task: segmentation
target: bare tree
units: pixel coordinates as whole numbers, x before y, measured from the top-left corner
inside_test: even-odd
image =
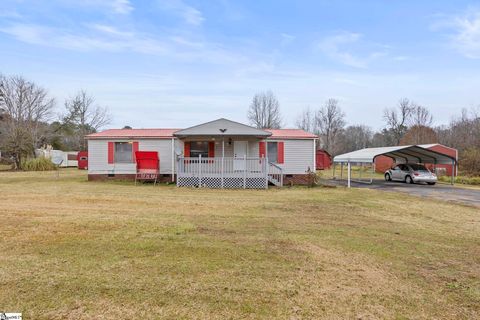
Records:
[[[35,147],[38,147],[42,140],[42,129],[45,128],[45,123],[51,119],[53,110],[55,103],[54,99],[49,97],[46,90],[27,80],[21,77],[17,76],[8,77],[0,76],[0,107],[3,111],[4,116],[6,141],[6,150],[13,156],[16,167],[18,168],[23,158],[33,155]]]
[[[349,126],[342,130],[340,137],[337,141],[341,150],[338,150],[342,153],[345,153],[365,148],[372,146],[374,134],[372,129],[370,127],[363,125],[352,125],[354,126]]]
[[[282,121],[280,112],[279,107],[279,102],[271,90],[266,92],[258,93],[254,95],[253,99],[248,111],[248,118],[251,124],[258,128],[263,129],[279,129],[282,125]]]
[[[433,117],[429,110],[426,108],[422,106],[414,104],[412,104],[411,117],[409,123],[410,121],[410,126],[415,127],[413,126],[420,127],[430,127],[433,123]]]
[[[338,104],[338,100],[334,99],[329,99],[322,108],[317,111],[315,115],[315,122],[318,129],[323,148],[333,155],[337,154],[338,148],[336,144],[338,138],[345,125],[345,114],[341,109]]]
[[[428,126],[416,125],[412,125],[408,130],[402,138],[399,144],[406,145],[412,145],[425,144],[438,143],[437,134],[434,129]]]
[[[317,131],[315,120],[315,113],[309,108],[305,108],[302,112],[298,117],[296,123],[296,127],[305,131],[312,133],[318,133]]]
[[[407,99],[408,98],[404,98],[399,101],[397,109],[393,108],[388,108],[384,110],[384,119],[387,125],[387,129],[393,136],[394,143],[398,145],[400,141],[406,132],[408,128],[408,124],[410,120],[414,107],[414,103]]]
[[[106,107],[102,107],[94,104],[94,98],[88,95],[86,91],[80,90],[75,96],[65,101],[65,106],[67,114],[64,117],[64,123],[72,127],[76,143],[79,150],[86,150],[85,135],[98,131],[101,128],[111,122],[111,117]]]

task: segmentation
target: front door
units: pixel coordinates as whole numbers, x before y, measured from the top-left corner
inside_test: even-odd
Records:
[[[245,170],[245,161],[244,159],[247,155],[247,141],[234,141],[234,170],[237,171],[241,171]]]

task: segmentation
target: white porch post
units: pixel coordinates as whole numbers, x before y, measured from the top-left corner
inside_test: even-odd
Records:
[[[201,168],[201,161],[202,157],[200,153],[198,159],[198,174],[199,178],[198,176],[199,182],[199,189],[202,185],[202,181]]]
[[[265,154],[261,155],[262,157],[263,169],[264,167],[265,173],[265,189],[268,189],[268,175],[269,165],[267,161],[266,155],[267,155],[266,151],[267,145],[267,141],[265,138],[263,141],[265,145]]]
[[[266,138],[265,140],[265,158],[268,164],[268,142]]]
[[[222,137],[222,155],[221,172],[221,188],[224,188],[224,137]]]
[[[455,162],[456,161],[452,160],[452,168],[451,181],[451,185],[454,185],[455,177]]]
[[[244,156],[244,168],[243,183],[243,187],[245,190],[246,186],[246,182],[247,170],[247,158],[245,154]]]

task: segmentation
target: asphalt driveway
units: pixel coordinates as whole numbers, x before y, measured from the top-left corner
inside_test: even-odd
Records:
[[[372,184],[367,184],[352,182],[352,187],[376,189],[385,191],[402,192],[417,196],[435,198],[446,201],[458,202],[469,205],[480,206],[480,188],[465,188],[458,186],[454,186],[446,184],[437,184],[433,186],[421,184],[408,184],[401,182],[388,182],[381,180],[374,180]],[[338,180],[333,182],[338,185],[346,185],[346,181],[340,181]]]

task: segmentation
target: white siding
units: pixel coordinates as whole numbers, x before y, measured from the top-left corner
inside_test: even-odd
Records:
[[[151,139],[146,140],[139,140],[139,151],[157,151],[159,156],[160,166],[160,174],[172,174],[172,139],[157,139],[159,140]]]
[[[284,141],[284,164],[278,164],[284,170],[284,174],[305,174],[309,169],[314,170],[314,140],[310,139],[306,140],[284,140],[268,140],[271,141]],[[88,140],[89,152],[89,157],[88,170],[89,174],[135,174],[135,163],[129,164],[108,164],[108,141],[127,141],[129,140]],[[160,160],[160,174],[172,174],[172,161],[176,162],[176,156],[172,154],[172,139],[145,139],[143,140],[130,140],[139,142],[139,151],[158,151]],[[258,157],[259,153],[259,145],[258,141],[248,141],[248,157]],[[225,157],[233,157],[233,141],[230,145],[226,140],[225,145]],[[221,157],[222,153],[222,143],[219,141],[215,143],[215,157]],[[184,147],[182,140],[174,139],[175,148],[183,154]]]
[[[118,163],[108,164],[108,142],[137,141],[139,142],[139,151],[156,151],[159,153],[160,165],[160,174],[172,174],[172,139],[145,139],[143,140],[88,140],[88,154],[89,158],[88,163],[88,174],[135,174],[136,170],[136,166],[135,163],[128,164],[122,163]]]
[[[284,141],[284,164],[278,164],[283,170],[283,174],[305,174],[309,169],[314,171],[314,140],[312,139],[296,140],[287,139],[283,140],[268,140],[271,141]]]

